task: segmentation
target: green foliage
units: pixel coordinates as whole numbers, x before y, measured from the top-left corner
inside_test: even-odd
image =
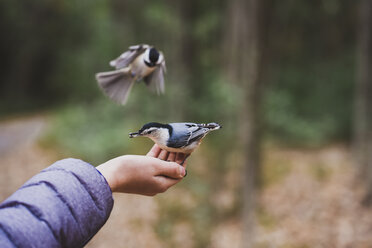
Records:
[[[109,70],[108,61],[114,58],[128,46],[140,42],[152,43],[165,53],[169,72],[167,76],[167,96],[155,100],[160,104],[153,104],[153,97],[137,98],[135,106],[142,116],[165,121],[193,120],[199,122],[218,121],[228,127],[225,131],[234,136],[233,127],[239,119],[241,93],[225,80],[223,61],[226,2],[190,1],[186,2],[142,1],[138,9],[138,1],[57,1],[51,2],[39,0],[35,1],[0,1],[0,31],[7,34],[0,42],[2,57],[0,68],[5,84],[0,84],[0,113],[4,114],[16,111],[23,111],[60,105],[93,103],[101,94],[94,80],[94,74],[99,71]],[[291,144],[319,145],[332,140],[344,140],[349,138],[351,122],[352,84],[354,77],[353,46],[355,6],[346,1],[298,2],[289,0],[282,2],[272,2],[271,21],[267,31],[270,66],[267,76],[268,85],[264,100],[263,112],[267,136]],[[154,114],[159,107],[169,110]]]
[[[275,137],[289,144],[297,144],[320,145],[333,140],[346,140],[349,136],[351,128],[351,110],[353,95],[353,88],[351,83],[354,77],[354,70],[352,58],[349,54],[345,54],[336,59],[319,62],[306,62],[296,65],[279,65],[276,71],[270,80],[271,82],[264,98],[264,109],[266,126],[271,137]]]
[[[127,130],[122,127],[128,124],[129,120],[125,120],[121,114],[120,107],[112,106],[102,103],[97,103],[89,106],[73,106],[60,110],[56,116],[52,121],[51,130],[41,141],[44,146],[57,146],[65,156],[75,156],[97,164],[101,163],[109,159],[122,154],[129,146]],[[117,115],[117,119],[110,118]]]
[[[92,57],[83,61],[80,55],[85,52],[83,48],[92,43],[90,37],[96,37],[96,30],[93,26],[90,14],[95,15],[102,6],[102,1],[95,1],[94,4],[88,1],[71,2],[59,1],[0,1],[1,22],[0,29],[1,33],[6,34],[0,43],[0,49],[2,56],[0,64],[0,72],[5,83],[0,85],[0,95],[2,102],[0,109],[2,113],[28,110],[48,106],[52,106],[68,98],[72,95],[79,95],[74,93],[76,85],[84,84],[87,80],[81,80],[92,76],[89,71],[84,68],[84,62],[91,61]],[[93,92],[87,87],[88,92]]]

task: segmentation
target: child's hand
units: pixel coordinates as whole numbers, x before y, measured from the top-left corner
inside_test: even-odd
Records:
[[[108,161],[98,166],[97,168],[106,179],[110,187],[113,192],[132,193],[153,196],[159,193],[165,192],[168,188],[179,182],[184,176],[186,172],[184,167],[180,166],[177,162],[182,163],[184,156],[183,154],[170,153],[160,149],[156,144],[146,156],[128,155],[121,156]]]

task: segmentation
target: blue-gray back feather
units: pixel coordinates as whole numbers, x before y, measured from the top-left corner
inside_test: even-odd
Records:
[[[210,131],[210,128],[206,127],[205,125],[192,123],[172,123],[168,124],[171,125],[173,129],[172,131],[173,131],[171,136],[168,142],[167,146],[175,148],[181,148],[187,146],[187,145],[200,140]]]

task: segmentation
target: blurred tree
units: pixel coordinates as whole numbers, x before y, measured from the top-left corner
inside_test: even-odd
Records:
[[[365,181],[367,188],[367,193],[363,202],[367,205],[372,205],[372,199],[372,135],[372,76],[371,72],[372,60],[372,1],[368,0],[361,0],[359,4],[359,10],[358,47],[358,66],[356,86],[355,96],[354,119],[354,152],[356,160],[359,166],[360,177]]]
[[[253,216],[252,214],[255,207],[255,198],[257,187],[259,183],[260,173],[261,123],[261,104],[263,81],[264,52],[265,42],[265,33],[267,21],[266,14],[268,14],[268,1],[256,0],[230,0],[229,17],[230,22],[226,32],[227,34],[225,43],[227,54],[228,75],[230,76],[230,80],[237,82],[242,89],[243,95],[242,104],[239,113],[239,136],[243,151],[244,157],[243,200],[243,218],[244,232],[243,241],[244,247],[251,247],[253,240]]]
[[[313,146],[325,145],[332,141],[349,141],[351,137],[352,110],[353,92],[355,77],[354,73],[356,32],[357,6],[353,1],[324,0],[320,1],[301,1],[288,0],[284,1],[273,1],[271,22],[268,28],[268,47],[271,60],[269,66],[267,85],[264,98],[265,134],[269,137],[285,145],[298,146]]]
[[[2,76],[0,87],[0,115],[14,112],[27,111],[54,106],[59,103],[64,103],[73,98],[81,100],[91,99],[97,96],[98,90],[94,82],[94,72],[93,67],[98,64],[97,59],[100,55],[98,47],[103,47],[110,36],[106,34],[111,30],[107,22],[107,0],[69,2],[63,1],[47,1],[43,0],[29,1],[22,0],[17,2],[7,1],[0,1],[0,32],[4,34],[0,40],[0,53],[2,57],[0,64],[0,72]],[[104,51],[107,55],[109,49]]]

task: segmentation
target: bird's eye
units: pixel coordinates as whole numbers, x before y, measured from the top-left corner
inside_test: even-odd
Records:
[[[151,134],[153,130],[149,130],[147,133],[147,134]]]

